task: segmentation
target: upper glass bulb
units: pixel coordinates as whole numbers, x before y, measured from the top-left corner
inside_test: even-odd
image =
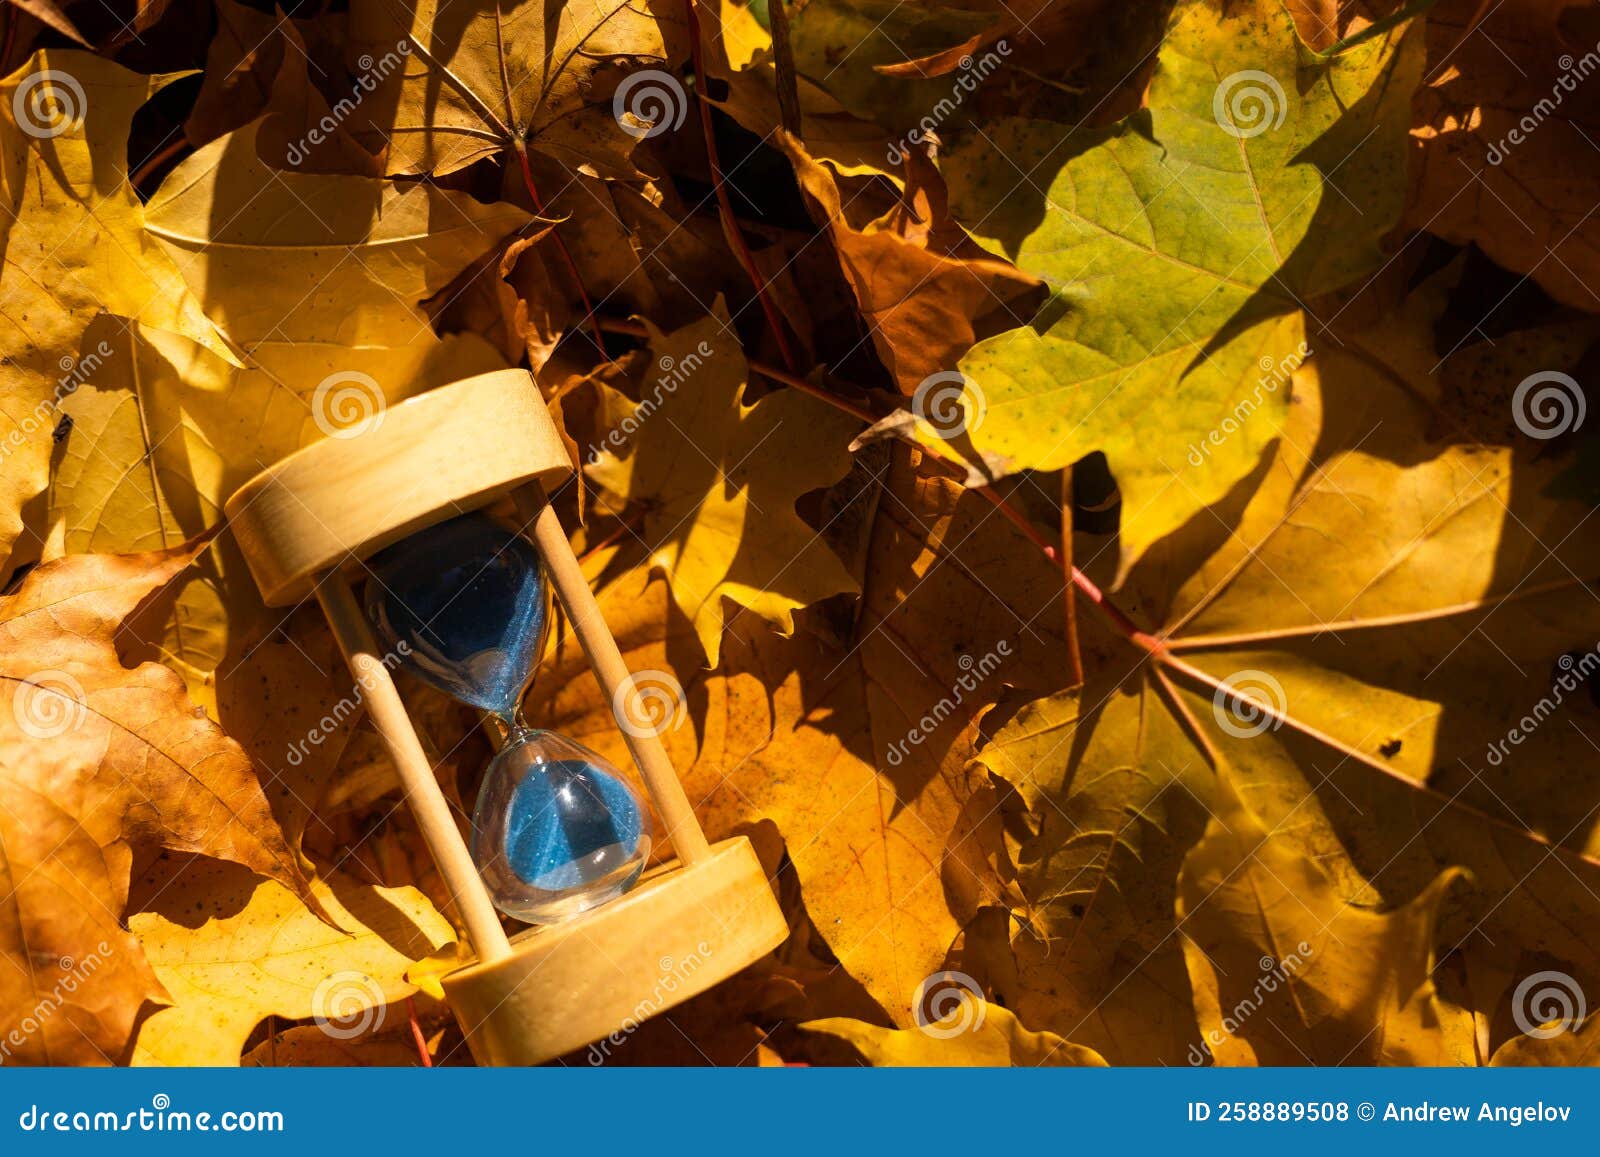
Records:
[[[551,609],[548,588],[536,549],[517,531],[478,511],[421,530],[372,557],[364,605],[381,647],[402,657],[411,672],[456,698],[513,724],[521,697],[540,658]]]
[[[472,855],[498,908],[514,918],[535,924],[561,920],[620,895],[637,881],[651,849],[649,812],[620,773],[599,754],[557,733],[519,728],[491,763],[479,793],[473,820]]]

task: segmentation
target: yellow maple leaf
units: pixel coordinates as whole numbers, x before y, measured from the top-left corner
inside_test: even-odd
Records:
[[[651,564],[665,572],[677,605],[692,622],[712,667],[719,661],[726,597],[793,632],[793,610],[859,587],[836,556],[794,510],[797,497],[837,481],[851,468],[847,445],[860,423],[793,389],[783,390],[746,407],[743,402],[749,368],[720,299],[712,315],[667,335],[646,322],[654,363],[638,404],[625,404],[623,417],[591,450],[588,476],[620,498],[645,504],[644,537],[651,547]]]
[[[385,1006],[416,991],[404,974],[411,964],[454,938],[450,925],[416,889],[365,886],[339,874],[313,881],[312,888],[335,924],[322,920],[288,889],[231,865],[197,858],[143,883],[154,898],[128,922],[174,1003],[141,1024],[133,1060],[138,1065],[235,1065],[251,1031],[268,1014],[295,1019],[313,1018],[332,1039],[351,1041],[378,1030],[390,1015]]]

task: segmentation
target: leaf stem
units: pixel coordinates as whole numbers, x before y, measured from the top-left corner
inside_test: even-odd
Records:
[[[414,1042],[416,1046],[422,1067],[433,1068],[433,1060],[427,1047],[426,1040],[421,1028],[417,1014],[414,999],[408,995],[406,1001],[409,1018],[409,1023]]]
[[[1072,667],[1074,685],[1081,686],[1085,680],[1077,628],[1075,586],[1071,583],[1064,583],[1063,591],[1064,635]],[[1064,568],[1071,568],[1073,559],[1073,467],[1069,465],[1061,471],[1060,514],[1061,522],[1060,555]]]

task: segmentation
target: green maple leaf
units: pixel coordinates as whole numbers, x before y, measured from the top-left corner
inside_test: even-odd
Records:
[[[1157,538],[1221,497],[1252,469],[1277,433],[1288,403],[1287,375],[1319,337],[1307,333],[1304,304],[1350,283],[1382,262],[1381,239],[1399,217],[1410,95],[1419,77],[1422,46],[1416,23],[1405,23],[1330,56],[1312,53],[1277,0],[1249,0],[1220,12],[1208,0],[1195,0],[1175,15],[1144,109],[1107,134],[1064,134],[1060,125],[1020,118],[996,122],[945,160],[954,211],[967,227],[1054,287],[1057,296],[1033,324],[981,343],[963,359],[968,436],[984,460],[1004,471],[1063,468],[1094,450],[1104,451],[1123,491],[1122,576]]]

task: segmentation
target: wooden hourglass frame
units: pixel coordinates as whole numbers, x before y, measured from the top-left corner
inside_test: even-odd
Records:
[[[554,591],[607,699],[615,705],[627,694],[629,673],[544,489],[571,476],[573,467],[537,386],[525,370],[504,370],[470,377],[391,406],[363,431],[314,443],[270,467],[241,487],[225,504],[229,523],[268,606],[291,606],[313,596],[320,604],[399,773],[403,790],[457,910],[476,959],[443,978],[446,996],[480,1065],[536,1064],[581,1048],[710,988],[776,948],[787,936],[786,922],[749,840],[740,836],[710,846],[658,736],[643,728],[621,729],[678,859],[649,870],[630,892],[566,920],[527,929],[508,938],[346,577],[377,552],[421,530],[510,495],[525,520]]]

